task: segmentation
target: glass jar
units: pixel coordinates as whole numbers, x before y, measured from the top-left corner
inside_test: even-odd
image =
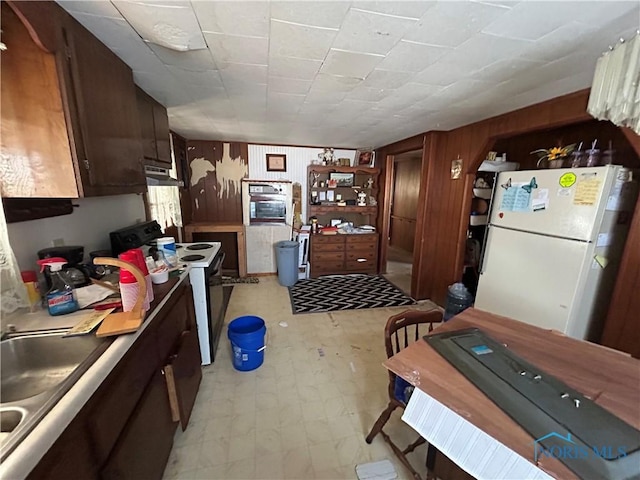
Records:
[[[598,149],[590,149],[586,151],[587,157],[585,162],[585,166],[588,167],[594,167],[600,165],[600,150]]]
[[[585,162],[585,153],[581,151],[574,151],[571,155],[571,165],[570,163],[571,168],[578,168],[584,166]]]
[[[614,164],[615,156],[616,151],[612,149],[608,149],[608,150],[603,151],[601,162],[602,165],[609,165]]]

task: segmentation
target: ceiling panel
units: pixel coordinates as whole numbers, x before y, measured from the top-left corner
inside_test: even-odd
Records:
[[[271,18],[298,24],[339,29],[342,24],[345,15],[351,6],[351,2],[337,1],[308,1],[304,2],[284,1],[271,2]]]
[[[407,41],[400,41],[392,50],[380,64],[378,64],[378,68],[388,70],[415,72],[420,72],[430,65],[434,63],[441,57],[449,52],[449,48],[438,46],[421,44]]]
[[[270,54],[278,56],[292,57],[315,60],[323,60],[328,52],[337,33],[336,29],[313,27],[284,22],[277,20],[271,20],[270,43]]]
[[[322,73],[358,78],[363,79],[374,69],[377,64],[384,59],[383,55],[359,53],[335,49],[331,49],[324,62],[321,68]]]
[[[268,65],[268,51],[269,43],[268,38],[242,36],[208,32],[204,32],[204,36],[215,61],[220,69],[224,63],[236,63]]]
[[[410,81],[415,76],[415,72],[392,71],[380,69],[375,69],[366,77],[362,84],[364,86],[373,88],[390,89],[398,88]]]
[[[272,55],[269,59],[269,74],[274,76],[300,79],[307,80],[312,80],[316,75],[322,65],[322,61],[279,56]]]
[[[201,0],[191,2],[202,31],[239,35],[265,37],[269,36],[269,16],[270,6],[268,2],[256,1],[205,1]]]
[[[507,7],[482,3],[460,2],[450,1],[452,2],[440,2],[425,15],[414,28],[405,34],[405,39],[429,44],[455,47],[463,43],[486,26],[509,11]]]
[[[387,54],[402,37],[407,30],[417,23],[417,19],[398,17],[374,13],[352,8],[346,16],[339,33],[335,40],[334,47],[345,50],[381,54]]]

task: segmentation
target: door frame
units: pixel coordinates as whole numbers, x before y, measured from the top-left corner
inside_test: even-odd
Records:
[[[381,273],[387,273],[387,263],[391,215],[391,205],[393,198],[395,167],[394,163],[396,155],[412,151],[421,150],[421,173],[415,231],[411,281],[411,296],[416,299],[420,285],[420,275],[418,275],[423,244],[422,230],[424,223],[424,217],[426,210],[426,187],[428,183],[428,175],[429,171],[428,164],[429,155],[427,151],[427,138],[422,136],[420,143],[406,144],[402,146],[397,150],[392,150],[386,153],[384,168],[385,172],[384,179],[384,193],[382,205],[382,214],[380,224],[380,233],[381,237],[379,255]]]

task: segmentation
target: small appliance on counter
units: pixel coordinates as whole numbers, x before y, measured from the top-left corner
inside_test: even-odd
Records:
[[[85,286],[90,283],[90,278],[91,268],[87,265],[83,265],[84,253],[84,246],[61,246],[48,248],[37,251],[39,261],[51,258],[63,258],[67,263],[63,266],[62,270],[73,288],[77,288]],[[49,269],[46,269],[44,274],[48,290],[52,284]]]

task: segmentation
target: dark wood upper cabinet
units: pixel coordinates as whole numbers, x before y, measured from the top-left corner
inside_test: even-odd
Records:
[[[141,130],[144,160],[145,163],[170,169],[172,160],[171,155],[170,135],[167,109],[140,88],[136,86],[136,95],[139,120]]]
[[[53,2],[2,2],[3,41],[9,48],[0,55],[2,63],[2,162],[0,166],[2,195],[6,197],[76,197],[145,192],[146,186],[142,160],[143,154],[132,70],[73,18]]]

